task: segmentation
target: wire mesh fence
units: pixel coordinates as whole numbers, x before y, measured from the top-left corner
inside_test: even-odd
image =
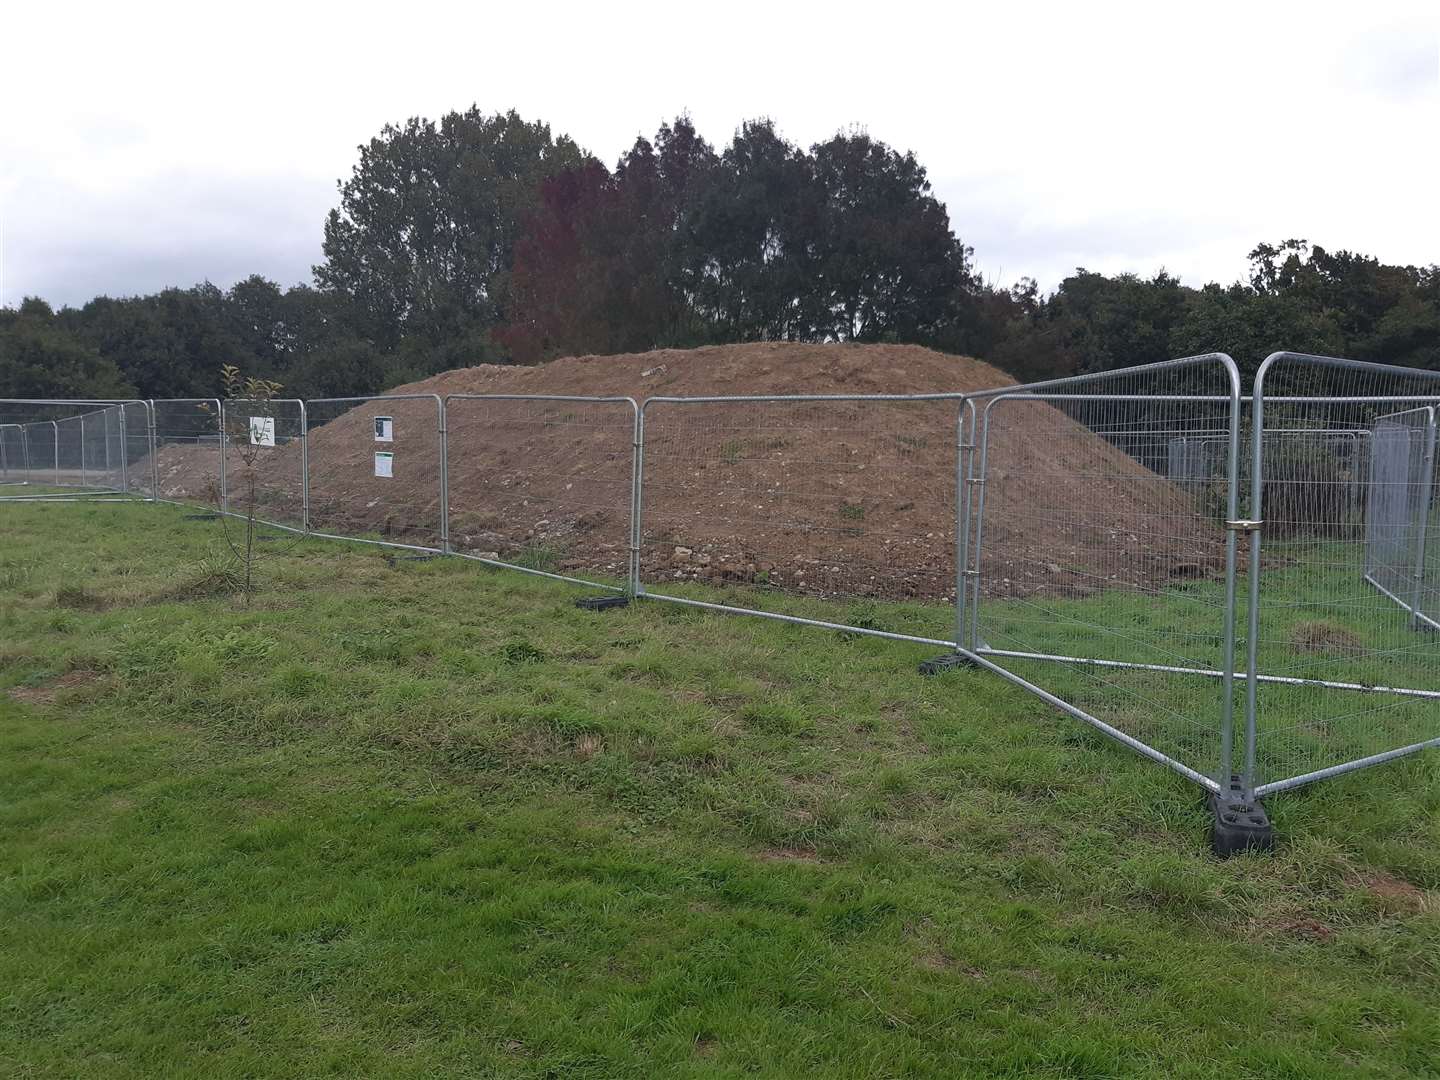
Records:
[[[1079,716],[1212,790],[1228,772],[1233,730],[1235,543],[1229,524],[1235,517],[1240,415],[1238,374],[1228,357],[1215,355],[1004,390],[979,396],[979,448],[974,475],[968,641],[976,653],[1026,684],[1056,694]],[[1225,453],[1187,454],[1177,477],[1168,476],[1175,446],[1209,445],[1216,431],[1227,431]]]
[[[1434,485],[1434,405],[1440,398],[1440,375],[1329,358],[1276,353],[1260,370],[1255,391],[1250,514],[1265,523],[1253,536],[1247,667],[1253,674],[1253,733],[1247,738],[1247,769],[1262,794],[1387,759],[1440,738],[1440,639],[1423,613],[1435,605],[1426,544]],[[1365,430],[1368,462],[1343,453],[1330,431]],[[1281,441],[1271,435],[1272,427],[1292,433]]]
[[[487,562],[620,591],[627,587],[631,564],[637,406],[633,399],[553,396],[451,395],[445,399],[448,454],[449,541],[453,552]]]
[[[26,426],[17,422],[0,422],[0,487],[29,484],[33,480],[28,435]]]
[[[244,400],[231,399],[220,402],[220,499],[222,512],[248,517],[252,512],[257,521],[287,529],[305,529],[305,455],[306,403],[292,399]]]
[[[857,631],[954,643],[957,588],[958,501],[964,395],[843,397],[653,398],[643,404],[635,576],[649,598],[711,605],[691,585],[726,589],[725,608],[783,617],[816,618],[816,601],[838,601],[821,620]]]
[[[33,484],[94,498],[130,493],[221,508],[299,531],[465,557],[652,599],[933,644],[1000,674],[1215,793],[1239,773],[1246,794],[1266,794],[1440,743],[1440,507],[1436,461],[1440,374],[1291,354],[1272,356],[1244,399],[1233,361],[1214,353],[1125,370],[965,394],[619,398],[534,395],[398,395],[306,401],[0,402],[0,500],[28,499]]]
[[[442,401],[434,394],[308,400],[308,528],[315,533],[438,550],[444,550],[444,456]]]
[[[124,494],[134,462],[144,456],[149,427],[149,407],[145,402],[131,401],[116,402],[0,399],[0,481],[7,499],[44,497],[42,489],[63,489],[49,497]],[[35,490],[17,491],[17,486]]]
[[[159,499],[213,509],[221,508],[223,444],[221,401],[215,398],[151,400],[154,434],[147,457],[140,472],[142,481],[151,485]]]
[[[1427,579],[1427,552],[1430,539],[1430,518],[1434,485],[1436,409],[1423,407],[1376,418],[1373,437],[1365,512],[1364,568],[1366,580],[1413,615],[1417,622],[1432,630],[1440,630],[1430,601],[1440,582]]]

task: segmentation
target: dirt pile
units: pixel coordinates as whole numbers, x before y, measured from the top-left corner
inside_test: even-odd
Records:
[[[677,579],[766,583],[818,595],[946,597],[955,591],[957,410],[955,401],[870,401],[653,403],[646,409],[641,560],[647,585]],[[990,594],[1083,593],[1111,585],[1145,588],[1214,571],[1222,539],[1185,493],[1050,406],[1030,401],[996,409],[985,497],[983,579]],[[450,538],[457,549],[567,573],[623,573],[627,561],[634,417],[628,404],[452,399],[448,411]],[[535,368],[488,366],[459,369],[391,391],[395,394],[490,394],[658,397],[962,393],[1012,384],[988,364],[909,346],[754,344],[558,360]],[[312,528],[436,544],[440,520],[438,416],[433,400],[311,406],[309,443]],[[272,517],[299,519],[299,445],[265,451],[260,499]],[[215,484],[215,459],[172,445],[161,450],[162,490],[167,497],[201,498]],[[375,477],[375,452],[392,453],[393,478]],[[392,419],[392,441],[376,442],[376,417]],[[231,491],[243,483],[231,460]]]

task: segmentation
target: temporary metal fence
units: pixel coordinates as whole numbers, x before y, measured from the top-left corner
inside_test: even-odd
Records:
[[[967,648],[988,666],[1142,754],[1216,793],[1231,773],[1234,739],[1236,531],[1241,408],[1239,374],[1228,356],[1209,355],[1001,390],[973,397],[979,411],[978,454],[975,458]],[[1212,456],[1199,493],[1188,491],[1141,462],[1166,460],[1173,440],[1208,437],[1216,430],[1228,432],[1226,453]]]
[[[938,395],[651,398],[641,407],[634,577],[636,591],[649,598],[951,647],[957,643],[956,622],[947,610],[957,599],[960,477],[969,450],[962,424],[969,415],[964,394]],[[766,591],[814,601],[845,599],[847,607],[827,616],[760,603]],[[721,603],[685,585],[762,587]],[[928,600],[907,612],[876,608],[877,601]]]
[[[1440,537],[1432,537],[1429,530],[1434,490],[1437,409],[1429,406],[1380,417],[1375,422],[1365,518],[1365,579],[1411,614],[1419,626],[1440,631],[1440,612],[1432,601],[1440,581],[1426,573],[1430,542],[1440,542]]]
[[[306,402],[307,481],[303,492],[309,530],[317,535],[352,538],[438,552],[445,551],[445,445],[443,401],[438,395],[391,395],[310,400]]]
[[[158,500],[219,510],[222,505],[224,442],[220,399],[214,398],[150,400],[154,431],[147,457],[148,468],[140,470],[140,482],[148,483]]]
[[[294,531],[306,531],[305,490],[308,472],[306,462],[306,403],[297,399],[274,399],[254,400],[230,399],[220,402],[220,509],[226,514],[253,518],[266,524]]]
[[[1440,374],[1287,353],[1268,358],[1245,397],[1234,361],[1219,353],[1064,379],[955,394],[656,397],[452,394],[257,402],[33,403],[24,418],[0,412],[0,484],[48,483],[210,505],[297,531],[473,560],[607,590],[618,604],[632,597],[944,648],[929,669],[971,664],[998,674],[1211,793],[1225,843],[1248,844],[1266,825],[1256,798],[1440,743],[1440,530],[1436,456]]]
[[[94,401],[31,399],[2,399],[0,407],[0,497],[8,501],[46,497],[83,498],[127,493],[135,464],[146,456],[150,429],[149,404],[139,401]]]
[[[448,543],[453,553],[494,565],[623,593],[631,581],[639,415],[638,403],[627,397],[455,394],[444,398],[448,475]]]
[[[1425,542],[1434,485],[1434,408],[1440,400],[1440,374],[1335,358],[1277,352],[1261,365],[1254,384],[1249,517],[1258,522],[1251,533],[1247,650],[1247,732],[1242,782],[1259,796],[1375,764],[1440,743],[1440,640],[1422,614],[1434,608],[1435,569]],[[1314,430],[1363,429],[1371,431],[1371,463],[1363,499],[1348,497],[1354,481],[1325,434],[1288,442],[1278,452],[1267,432],[1271,426]]]

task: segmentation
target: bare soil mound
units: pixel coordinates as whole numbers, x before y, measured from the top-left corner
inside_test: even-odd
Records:
[[[646,583],[677,579],[766,583],[818,595],[947,597],[955,591],[957,403],[869,401],[653,403],[646,409],[641,558]],[[1105,587],[1156,588],[1177,577],[1207,576],[1219,563],[1223,539],[1187,494],[1047,404],[1028,402],[997,410],[985,493],[983,579],[990,594],[1087,593]],[[452,399],[448,410],[451,538],[456,549],[565,573],[625,573],[629,541],[633,414],[628,404]],[[966,393],[1013,384],[988,364],[912,346],[813,345],[768,343],[562,359],[537,367],[482,366],[455,370],[394,390],[391,394],[675,397]],[[440,439],[433,400],[311,406],[309,443],[312,528],[430,545],[438,543]],[[299,443],[268,450],[260,463],[262,504],[279,520],[299,520]],[[172,498],[205,498],[216,484],[216,455],[173,445],[160,451],[162,494]],[[375,477],[375,452],[393,453],[393,478]],[[392,442],[374,440],[379,415],[393,419]],[[231,460],[231,491],[244,485]]]

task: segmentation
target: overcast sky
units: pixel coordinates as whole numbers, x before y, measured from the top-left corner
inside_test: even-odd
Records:
[[[1440,260],[1440,2],[1185,3],[782,4],[431,4],[189,3],[22,4],[5,12],[0,86],[1,304],[38,294],[59,305],[209,280],[224,287],[254,272],[288,285],[306,280],[319,257],[323,221],[358,147],[385,123],[469,106],[543,119],[607,162],[682,110],[720,147],[742,120],[769,115],[790,140],[807,145],[854,125],[920,159],[985,277],[1007,284],[1027,274],[1049,289],[1077,265],[1104,272],[1169,270],[1191,284],[1240,278],[1253,243],[1296,236],[1405,264]]]

